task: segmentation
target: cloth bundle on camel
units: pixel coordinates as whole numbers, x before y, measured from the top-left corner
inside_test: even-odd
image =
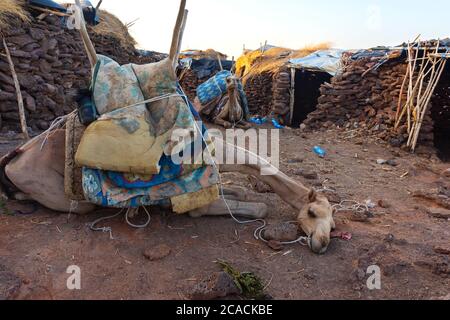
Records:
[[[203,198],[195,197],[199,200],[195,206],[178,205],[187,211],[196,209],[218,199],[218,173],[214,166],[204,163],[203,152],[212,150],[212,144],[207,135],[205,128],[199,128],[196,122],[194,110],[178,85],[171,61],[167,59],[153,64],[120,66],[110,58],[99,55],[92,77],[92,94],[95,107],[100,117],[85,129],[75,155],[75,164],[82,168],[82,186],[85,198],[96,205],[123,208],[166,204],[170,204],[170,200],[182,195],[201,192]],[[172,155],[184,160],[190,153],[190,163],[175,163],[172,159]],[[200,151],[202,162],[194,163]],[[202,146],[202,150],[195,150],[194,145]],[[73,131],[67,130],[65,135],[72,135]],[[181,141],[173,139],[175,133],[178,140],[182,134]]]

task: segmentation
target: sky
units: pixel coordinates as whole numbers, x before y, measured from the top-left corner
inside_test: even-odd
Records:
[[[350,49],[358,49],[384,45],[394,46],[415,38],[421,33],[422,39],[430,39],[450,37],[450,1],[446,0],[421,1],[417,0],[253,0],[187,0],[187,7],[189,14],[183,40],[183,49],[206,49],[211,48],[237,58],[242,52],[243,48],[256,49],[266,41],[270,44],[295,49],[299,49],[307,45],[330,42],[334,48]],[[100,7],[116,15],[125,23],[139,19],[129,30],[138,43],[139,48],[168,53],[180,0],[104,0]],[[90,0],[95,6],[98,0]]]

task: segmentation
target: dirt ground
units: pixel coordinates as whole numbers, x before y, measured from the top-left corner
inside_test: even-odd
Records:
[[[112,228],[114,240],[110,239],[109,234],[90,231],[88,224],[104,214],[105,210],[86,216],[59,214],[29,203],[7,202],[1,210],[0,219],[0,299],[185,299],[193,286],[212,273],[220,270],[215,261],[221,258],[242,271],[252,271],[261,277],[266,287],[266,292],[275,299],[449,299],[450,278],[449,257],[450,232],[448,219],[430,218],[427,208],[438,206],[435,202],[412,197],[415,190],[449,189],[450,181],[438,174],[450,165],[410,154],[375,142],[368,138],[352,137],[350,133],[335,131],[303,133],[297,130],[283,130],[281,134],[281,170],[309,186],[336,190],[329,194],[333,201],[354,200],[363,203],[368,200],[377,205],[368,217],[358,217],[352,212],[336,212],[337,230],[352,233],[351,241],[334,239],[325,255],[315,255],[308,248],[298,244],[285,247],[283,251],[277,252],[253,238],[253,231],[258,225],[238,225],[229,217],[192,219],[187,216],[176,216],[160,210],[153,210],[149,228],[137,230],[128,226],[120,216],[103,224]],[[270,206],[269,225],[293,220],[296,213],[273,194],[263,194]],[[69,291],[66,286],[67,267],[74,264],[81,268],[81,290]],[[381,290],[368,290],[366,268],[377,264],[381,269]],[[163,244],[170,248],[170,255],[152,262],[143,255],[144,251]],[[249,185],[247,178],[233,174],[224,176],[224,182]],[[324,160],[310,151],[314,145],[320,145],[329,152]],[[319,174],[317,180],[306,180],[298,169]],[[1,154],[12,148],[13,142],[3,139],[0,143]],[[395,159],[397,166],[376,164],[379,158],[388,160]],[[115,214],[114,210],[105,213]]]

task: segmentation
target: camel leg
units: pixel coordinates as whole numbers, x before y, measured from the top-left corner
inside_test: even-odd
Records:
[[[248,219],[263,219],[267,216],[268,208],[266,204],[261,203],[257,203],[243,202],[232,200],[226,200],[226,204],[223,199],[220,199],[211,204],[210,205],[190,212],[189,215],[194,218],[197,218],[205,216],[226,216],[230,215],[229,208],[235,217],[242,217]]]
[[[235,187],[224,187],[223,189],[223,193],[226,199],[231,200],[243,202],[265,203],[268,204],[267,197],[260,194],[255,193],[248,189],[247,188],[234,186]]]
[[[225,120],[218,118],[217,117],[214,121],[214,124],[224,127],[226,129],[228,129],[232,127],[231,123]]]
[[[252,128],[252,125],[250,123],[243,121],[239,122],[236,126],[238,129],[242,129],[247,130]]]

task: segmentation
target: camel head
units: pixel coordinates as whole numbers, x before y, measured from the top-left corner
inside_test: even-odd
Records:
[[[333,210],[327,198],[313,190],[311,190],[308,195],[307,200],[307,204],[303,206],[298,217],[298,224],[310,239],[309,245],[313,252],[319,254],[323,254],[327,251],[330,241],[330,237],[331,231],[335,229],[335,223],[333,219]]]

